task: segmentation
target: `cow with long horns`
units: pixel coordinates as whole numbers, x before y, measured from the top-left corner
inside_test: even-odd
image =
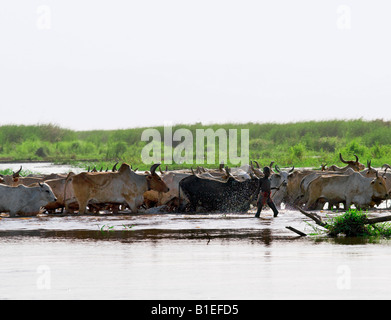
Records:
[[[348,161],[343,159],[341,152],[339,155],[341,162],[347,164],[346,166],[341,168],[334,165],[331,166],[326,170],[331,171],[345,172],[348,168],[352,168],[353,170],[358,172],[364,170],[366,166],[359,162],[359,159],[357,155],[355,153],[354,155],[356,159],[355,161],[353,160]]]
[[[101,172],[92,173],[84,172],[70,177],[67,183],[71,180],[75,198],[79,206],[79,213],[83,214],[86,213],[86,208],[89,203],[93,203],[127,204],[134,214],[138,211],[138,207],[143,204],[144,200],[143,195],[146,190],[155,190],[159,192],[168,192],[169,189],[162,179],[157,175],[155,171],[160,164],[155,164],[151,166],[150,171],[145,174],[136,174],[128,164],[123,163],[117,172]]]

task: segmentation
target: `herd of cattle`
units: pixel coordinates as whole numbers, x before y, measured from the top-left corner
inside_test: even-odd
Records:
[[[143,212],[198,212],[247,212],[256,201],[256,193],[259,178],[264,176],[257,160],[239,168],[229,168],[221,165],[216,169],[207,169],[203,168],[169,171],[162,171],[160,164],[153,164],[149,171],[139,172],[124,162],[117,171],[116,164],[111,171],[101,172],[96,171],[79,173],[57,174],[42,176],[32,175],[25,177],[20,176],[21,169],[11,175],[0,175],[0,212],[8,212],[10,216],[21,215],[36,215],[41,212],[55,213],[62,212],[84,214],[88,211],[93,213],[106,212],[116,213],[130,209],[132,213]],[[283,204],[288,208],[300,207],[306,210],[321,210],[327,202],[330,208],[342,204],[347,208],[353,205],[357,208],[371,208],[379,205],[388,198],[391,190],[391,172],[386,171],[391,168],[387,163],[379,170],[372,168],[370,160],[364,167],[355,154],[355,160],[345,161],[340,153],[340,160],[346,165],[343,167],[322,165],[320,170],[300,169],[281,170],[273,161],[270,165],[272,172],[271,179],[272,199],[278,208]]]

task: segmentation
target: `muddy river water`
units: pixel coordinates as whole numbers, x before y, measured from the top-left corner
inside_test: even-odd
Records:
[[[207,214],[187,215],[169,214],[106,216],[80,216],[17,218],[4,218],[0,220],[0,299],[263,299],[391,299],[391,244],[390,240],[330,239],[322,237],[300,237],[284,227],[291,226],[308,233],[312,232],[312,228],[298,212],[282,210],[278,218],[272,218],[272,211],[264,211],[262,219],[255,219],[252,214]]]
[[[265,210],[260,219],[253,218],[254,213],[242,214],[148,214],[104,216],[90,215],[46,216],[22,218],[0,218],[0,299],[212,299],[391,299],[391,240],[379,239],[342,238],[332,239],[322,236],[300,237],[285,227],[290,226],[309,234],[313,231],[313,223],[298,212],[283,209],[277,218],[273,218],[271,210]],[[319,212],[325,218],[326,212]]]

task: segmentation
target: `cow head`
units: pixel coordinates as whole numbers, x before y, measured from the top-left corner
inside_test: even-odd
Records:
[[[258,163],[259,162],[253,161],[256,163],[257,167],[257,168],[254,167],[252,161],[250,161],[250,167],[252,171],[256,176],[256,177],[260,178],[264,176],[262,172],[262,169],[261,171]]]
[[[373,190],[373,199],[378,199],[385,200],[387,197],[388,199],[388,190],[387,192],[386,182],[384,177],[378,175],[378,173],[376,173],[376,177],[371,181],[371,185]]]
[[[279,165],[275,165],[275,170],[276,168],[277,173],[273,174],[270,179],[271,181],[271,187],[278,188],[282,186],[286,186],[288,182],[288,177],[294,170],[294,166],[288,171],[283,171],[277,166]]]
[[[39,183],[40,192],[40,199],[46,204],[48,203],[57,201],[57,199],[53,192],[51,188],[48,184],[44,183]]]
[[[347,161],[342,158],[342,154],[341,153],[339,154],[341,162],[345,163],[346,164],[350,167],[354,169],[356,171],[361,171],[365,169],[365,167],[361,162],[360,164],[358,156],[354,154],[356,161]]]
[[[153,164],[150,169],[150,173],[148,173],[146,177],[148,186],[148,190],[154,190],[158,192],[162,192],[164,193],[169,191],[169,189],[165,183],[157,173],[156,175],[156,168],[160,166],[159,162],[158,164]]]
[[[362,172],[364,173],[366,177],[374,177],[378,174],[377,170],[372,167],[371,166],[371,161],[369,161],[371,160],[367,161],[367,166],[368,168],[364,171]]]
[[[19,179],[21,170],[22,170],[22,165],[19,170],[15,172],[14,171],[12,175],[1,175],[1,183],[11,186],[15,186],[17,183]]]

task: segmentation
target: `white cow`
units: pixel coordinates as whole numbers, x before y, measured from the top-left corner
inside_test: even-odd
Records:
[[[387,199],[388,195],[385,179],[378,175],[374,178],[367,178],[356,172],[355,172],[350,175],[322,175],[311,181],[308,186],[308,199],[306,205],[306,210],[313,210],[318,208],[318,202],[346,203],[346,209],[348,209],[352,203],[358,208],[364,209],[378,204],[383,200]]]
[[[28,187],[21,185],[15,187],[3,185],[0,185],[0,212],[9,212],[10,216],[13,217],[17,214],[24,215],[34,215],[38,214],[41,208],[50,202],[56,201],[57,200],[50,186],[45,183],[40,184],[36,187]]]
[[[146,191],[144,194],[144,199],[146,203],[156,203],[157,206],[161,206],[167,204],[172,200],[179,197],[179,192],[181,197],[181,203],[187,203],[188,201],[182,192],[179,191],[179,182],[186,177],[192,175],[188,173],[169,171],[171,172],[166,172],[161,175],[161,179],[162,179],[169,189],[169,191],[165,193],[159,192],[152,190]]]

